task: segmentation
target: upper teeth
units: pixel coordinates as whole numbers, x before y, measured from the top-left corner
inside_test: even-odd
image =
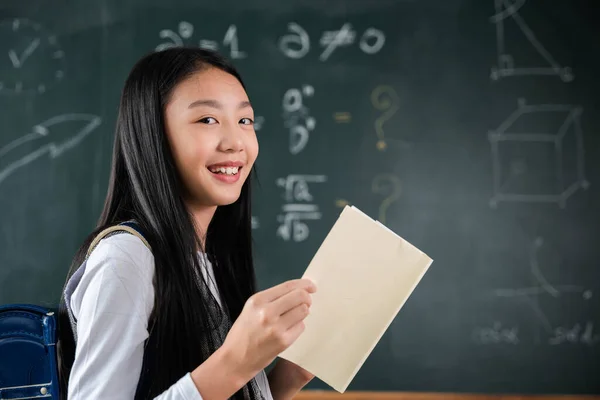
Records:
[[[239,167],[217,167],[215,168],[210,168],[211,172],[217,173],[216,172],[224,173],[230,175],[234,175],[238,173]]]

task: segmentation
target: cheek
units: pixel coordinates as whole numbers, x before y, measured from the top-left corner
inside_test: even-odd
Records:
[[[191,143],[186,151],[188,155],[188,166],[195,172],[196,172],[205,168],[209,162],[211,154],[209,150],[209,144],[207,143],[193,142],[195,143]]]
[[[210,155],[206,153],[209,148],[209,143],[199,140],[197,135],[182,132],[178,140],[173,140],[172,146],[173,154],[183,176],[194,176],[200,168],[204,168]]]
[[[259,151],[259,145],[255,134],[254,134],[247,145],[247,150],[249,158],[249,162],[251,160],[253,164],[258,155]]]

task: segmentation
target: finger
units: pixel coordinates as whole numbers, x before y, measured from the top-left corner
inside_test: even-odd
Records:
[[[305,330],[305,326],[303,321],[300,321],[294,325],[289,328],[284,334],[284,339],[287,344],[288,342],[288,347],[291,346],[304,331]]]
[[[304,303],[302,303],[287,312],[280,317],[278,324],[286,331],[291,328],[299,322],[303,321],[307,317],[309,313],[309,306]]]
[[[307,279],[297,279],[295,280],[289,280],[271,288],[258,293],[260,300],[266,303],[271,302],[292,291],[296,289],[305,288],[310,291],[315,292],[316,288],[313,282]]]
[[[306,289],[300,288],[302,289],[296,289],[280,297],[266,306],[273,315],[280,316],[284,314],[294,308],[302,304],[305,304],[310,307],[312,304],[312,299],[310,294]]]

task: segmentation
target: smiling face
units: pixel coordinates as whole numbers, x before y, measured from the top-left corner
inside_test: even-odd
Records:
[[[166,132],[175,162],[186,189],[185,197],[187,204],[195,208],[233,204],[239,197],[243,186],[258,155],[258,144],[253,125],[254,115],[247,94],[239,81],[233,76],[219,69],[211,67],[197,72],[176,86],[165,109],[165,118]]]

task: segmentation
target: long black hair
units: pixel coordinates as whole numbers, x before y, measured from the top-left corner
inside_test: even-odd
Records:
[[[153,398],[203,362],[222,344],[222,332],[230,327],[222,325],[224,320],[235,321],[247,300],[256,290],[252,253],[251,228],[251,173],[243,185],[239,199],[234,204],[218,207],[208,227],[204,249],[214,267],[215,277],[223,305],[222,310],[210,295],[200,272],[202,266],[198,252],[202,248],[194,221],[184,202],[184,185],[175,165],[165,131],[164,110],[175,87],[183,80],[202,69],[217,68],[232,75],[245,87],[239,73],[227,60],[215,52],[196,48],[172,48],[149,54],[136,63],[126,81],[122,92],[116,128],[109,188],[97,228],[87,237],[75,256],[67,277],[67,281],[83,262],[89,245],[96,234],[107,227],[128,220],[136,220],[149,243],[155,260],[154,291],[154,307],[148,323],[149,337],[145,345],[143,365],[136,392],[136,399]],[[70,371],[74,361],[75,343],[63,295],[59,310],[59,334],[58,349],[61,392],[66,395]],[[232,397],[236,399],[259,397],[252,380]]]

